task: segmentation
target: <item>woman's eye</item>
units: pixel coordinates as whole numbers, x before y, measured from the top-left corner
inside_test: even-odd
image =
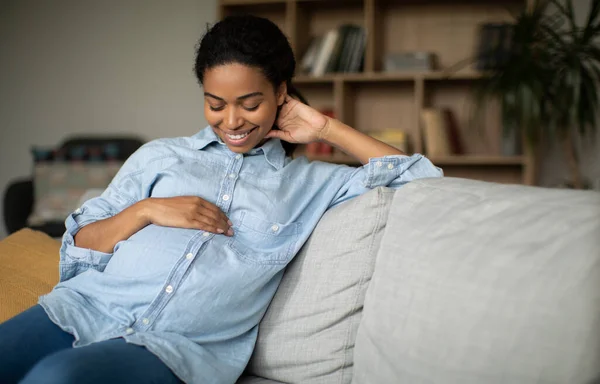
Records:
[[[225,108],[223,107],[225,106],[215,107],[209,105],[210,110],[213,111],[221,111]]]
[[[252,107],[244,107],[245,110],[250,111],[256,111],[258,108],[260,104],[257,105]]]

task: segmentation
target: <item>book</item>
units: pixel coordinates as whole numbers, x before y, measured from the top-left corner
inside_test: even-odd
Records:
[[[301,73],[307,74],[311,74],[313,68],[323,40],[323,36],[314,36],[311,40],[308,47],[306,52],[301,61],[300,65],[300,69]]]
[[[321,76],[327,73],[356,72],[361,71],[364,64],[364,59],[366,44],[366,33],[364,28],[353,24],[344,24],[329,30],[324,34],[319,36],[314,36],[311,40],[300,62],[299,67],[300,72],[306,74],[314,76]]]
[[[480,25],[476,54],[476,60],[475,67],[479,70],[493,70],[498,69],[505,65],[510,58],[512,52],[513,44],[514,25],[509,23],[485,23]]]
[[[327,67],[333,53],[337,40],[339,37],[339,33],[338,29],[332,29],[327,32],[323,38],[323,42],[318,53],[314,66],[312,69],[311,74],[315,76],[320,76],[326,73]]]
[[[447,156],[452,154],[449,138],[448,129],[446,125],[447,121],[444,109],[432,108],[424,108],[421,112],[421,123],[424,147],[424,151],[427,156]]]

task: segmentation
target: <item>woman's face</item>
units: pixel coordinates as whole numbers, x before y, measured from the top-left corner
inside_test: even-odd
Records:
[[[272,85],[259,69],[236,63],[217,66],[205,71],[203,84],[205,103],[205,117],[214,131],[233,152],[244,153],[262,143],[266,134],[271,130],[275,121],[278,106],[283,104],[285,99],[286,87],[284,82],[275,93]]]

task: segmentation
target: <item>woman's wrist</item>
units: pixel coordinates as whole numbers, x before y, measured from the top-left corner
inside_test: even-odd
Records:
[[[354,130],[350,127],[338,120],[327,116],[327,121],[321,132],[322,132],[320,140],[329,144],[337,147],[339,143],[341,137],[348,133],[347,130]]]
[[[134,204],[133,208],[134,210],[134,215],[139,226],[143,227],[152,223],[152,219],[153,209],[154,203],[152,198],[146,198]]]
[[[329,139],[332,122],[334,119],[328,116],[324,115],[326,119],[324,125],[319,132],[319,136],[318,141],[329,142]]]

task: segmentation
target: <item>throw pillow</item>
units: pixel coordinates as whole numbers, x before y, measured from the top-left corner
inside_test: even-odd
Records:
[[[34,192],[34,209],[28,220],[28,225],[39,225],[50,222],[63,222],[67,216],[77,208],[82,196],[90,189],[105,189],[122,166],[123,162],[115,159],[113,154],[114,150],[112,146],[101,148],[78,146],[65,153],[61,150],[54,151],[37,148],[33,148],[34,162],[33,178]]]
[[[247,371],[254,375],[271,380],[292,383],[350,383],[353,363],[354,340],[361,317],[364,297],[374,268],[375,258],[386,221],[394,190],[381,187],[333,208],[324,215],[304,247],[288,267],[276,294],[259,328],[258,340]]]

